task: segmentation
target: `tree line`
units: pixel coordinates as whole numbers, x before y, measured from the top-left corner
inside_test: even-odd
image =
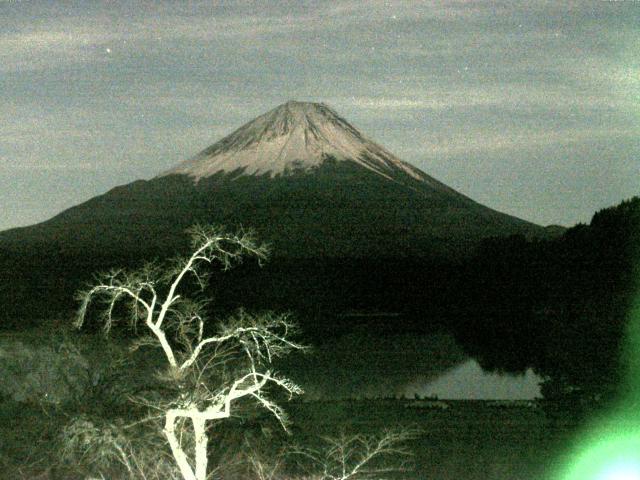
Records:
[[[455,335],[468,353],[476,357],[484,368],[513,373],[521,372],[530,367],[547,379],[542,392],[549,399],[577,392],[592,397],[610,396],[622,385],[625,371],[622,361],[632,305],[638,294],[640,247],[640,197],[635,197],[616,206],[597,211],[589,224],[579,224],[565,231],[561,236],[546,240],[528,240],[521,236],[488,239],[481,244],[470,261],[464,266],[460,279],[466,299],[456,304],[456,313],[452,316]]]

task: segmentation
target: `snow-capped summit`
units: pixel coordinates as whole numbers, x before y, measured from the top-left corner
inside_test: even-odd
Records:
[[[267,174],[271,176],[283,175],[295,171],[311,171],[330,158],[336,161],[351,161],[388,178],[392,178],[399,172],[409,175],[415,179],[431,183],[432,179],[416,168],[401,160],[379,145],[368,139],[358,130],[323,103],[289,101],[258,117],[190,159],[161,174],[186,174],[198,179],[222,172],[242,170],[245,175]]]

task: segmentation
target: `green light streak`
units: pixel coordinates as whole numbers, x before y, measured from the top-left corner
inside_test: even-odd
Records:
[[[640,428],[630,432],[624,426],[621,430],[615,429],[601,429],[588,440],[584,442],[582,447],[559,478],[565,480],[640,480]]]
[[[640,295],[636,295],[635,300],[630,312],[628,325],[626,335],[626,342],[621,361],[627,370],[626,375],[626,391],[627,401],[635,405],[640,399]]]
[[[640,264],[636,261],[636,295],[629,311],[625,343],[621,358],[621,364],[626,371],[624,394],[609,414],[589,427],[571,451],[569,458],[560,474],[552,477],[561,480],[640,480],[640,291],[637,287],[640,282]]]

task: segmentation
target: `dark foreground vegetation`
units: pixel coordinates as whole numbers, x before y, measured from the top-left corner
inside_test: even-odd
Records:
[[[244,306],[252,310],[292,310],[301,322],[306,342],[328,341],[359,326],[378,333],[447,331],[453,333],[462,347],[488,369],[517,373],[531,367],[546,380],[542,390],[546,401],[535,408],[493,408],[478,402],[452,403],[446,408],[408,408],[405,400],[299,403],[281,403],[293,421],[292,436],[285,435],[271,417],[260,416],[249,403],[210,432],[211,463],[218,478],[315,478],[300,457],[279,456],[282,450],[323,449],[322,436],[348,439],[350,435],[375,435],[393,426],[412,433],[405,446],[414,453],[411,468],[399,474],[412,478],[501,479],[540,479],[563,448],[572,431],[599,406],[623,393],[626,364],[634,353],[627,348],[630,313],[637,290],[637,264],[640,242],[640,198],[636,198],[595,214],[590,224],[575,226],[554,239],[534,240],[519,236],[487,240],[468,258],[454,262],[392,258],[313,261],[272,259],[266,269],[250,263],[222,276],[214,275],[205,296],[213,299],[211,314],[215,317]],[[82,342],[60,340],[44,353],[50,370],[34,372],[24,383],[11,386],[34,360],[27,347],[2,352],[3,386],[0,396],[0,460],[12,479],[48,471],[51,478],[86,478],[96,444],[108,449],[118,444],[139,410],[150,406],[127,402],[153,378],[153,355],[147,354],[140,363],[128,364],[125,356],[100,344],[89,328]],[[141,458],[159,465],[172,460],[158,455],[166,446],[157,423],[153,428],[138,430]],[[86,266],[51,265],[57,275],[47,276],[50,288],[68,293],[82,279],[87,280]],[[25,290],[35,301],[23,306],[43,315],[69,310],[60,299]],[[256,473],[256,463],[265,467],[281,459],[281,476]],[[13,265],[17,276],[29,276],[29,269]],[[50,323],[39,332],[56,332],[56,327]],[[119,340],[129,342],[128,333]],[[44,288],[41,281],[30,284]]]

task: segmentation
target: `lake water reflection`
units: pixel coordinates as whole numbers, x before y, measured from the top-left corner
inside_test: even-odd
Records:
[[[385,337],[361,331],[345,335],[316,346],[309,352],[290,356],[282,365],[283,371],[305,389],[305,398],[309,400],[325,398],[367,398],[394,397],[437,396],[443,399],[532,399],[540,396],[539,386],[540,378],[530,371],[520,376],[491,374],[483,371],[477,362],[465,355],[452,336],[445,334],[422,335],[400,334]]]

